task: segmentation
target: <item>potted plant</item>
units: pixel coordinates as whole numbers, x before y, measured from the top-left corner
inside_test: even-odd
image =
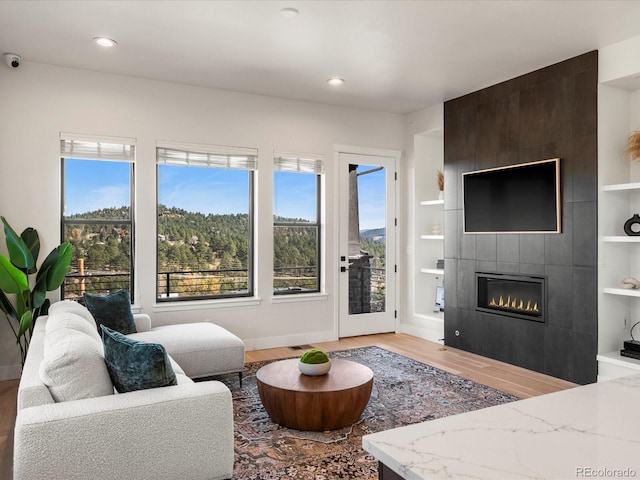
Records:
[[[305,352],[301,357],[298,365],[301,372],[306,375],[316,376],[328,373],[331,367],[331,362],[327,354],[323,351],[319,349],[312,349]]]
[[[18,236],[4,217],[0,217],[4,226],[4,231],[9,258],[0,254],[0,309],[5,315],[15,336],[21,352],[21,364],[24,365],[36,318],[47,313],[50,303],[46,296],[47,292],[58,289],[63,282],[71,261],[72,247],[68,242],[64,242],[50,252],[38,269],[37,264],[40,247],[39,235],[35,229],[28,227]]]

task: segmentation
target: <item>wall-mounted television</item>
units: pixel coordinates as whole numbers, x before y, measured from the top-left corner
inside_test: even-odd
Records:
[[[463,185],[464,233],[474,234],[489,233],[561,233],[560,158],[544,160],[463,173],[462,179]]]

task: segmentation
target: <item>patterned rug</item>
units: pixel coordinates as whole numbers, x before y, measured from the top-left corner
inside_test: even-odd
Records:
[[[361,439],[363,435],[401,426],[461,413],[517,400],[515,397],[378,347],[365,347],[329,353],[330,357],[352,360],[369,366],[374,374],[374,384],[371,398],[359,422],[352,426],[328,432],[304,432],[282,427],[272,422],[262,406],[257,389],[255,374],[258,369],[269,362],[246,363],[242,390],[238,384],[237,374],[218,377],[232,390],[235,421],[235,456],[234,479],[322,480],[329,479],[377,479],[377,461],[361,448]]]

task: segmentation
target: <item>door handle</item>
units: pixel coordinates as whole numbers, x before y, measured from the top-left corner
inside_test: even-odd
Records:
[[[340,272],[345,272],[349,269],[347,267],[343,266],[341,267],[340,268]]]

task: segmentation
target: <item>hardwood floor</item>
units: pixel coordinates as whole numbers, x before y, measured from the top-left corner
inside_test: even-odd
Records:
[[[452,373],[495,388],[522,398],[526,398],[562,390],[576,386],[572,383],[449,347],[431,342],[406,334],[380,334],[346,338],[337,341],[311,344],[327,351],[341,350],[367,346],[377,346],[414,359]],[[0,479],[12,480],[13,434],[16,412],[16,399],[18,380],[0,381]],[[245,361],[250,362],[294,357],[301,354],[301,350],[297,350],[289,347],[250,351],[245,353]]]
[[[15,422],[16,410],[16,397],[19,380],[14,380],[0,381],[0,479],[12,479],[13,441],[13,431]]]
[[[391,333],[345,338],[333,342],[315,343],[310,345],[327,351],[340,350],[375,345],[452,373],[495,388],[523,399],[575,387],[573,383],[459,350],[405,334],[391,334]],[[246,352],[245,357],[246,362],[285,358],[300,355],[303,351],[285,347]]]

